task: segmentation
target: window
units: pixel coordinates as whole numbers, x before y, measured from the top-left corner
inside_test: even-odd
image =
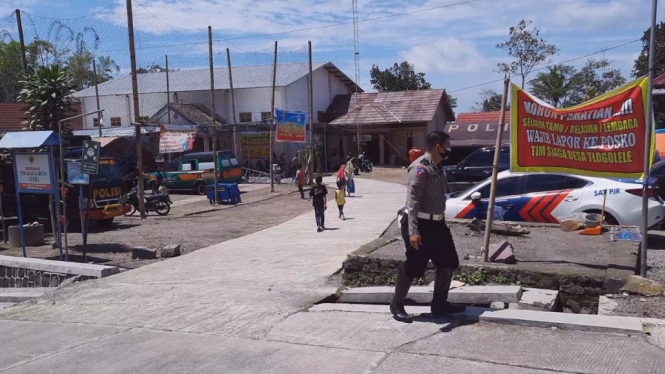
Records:
[[[508,153],[503,153],[503,151],[500,155],[499,164],[500,166],[504,166],[509,167],[510,165],[510,154]]]
[[[112,117],[111,120],[111,127],[121,127],[122,125],[121,117]]]
[[[483,150],[475,154],[472,154],[463,161],[466,167],[475,167],[492,166],[493,162],[493,157],[494,153]]]
[[[535,174],[533,175],[529,175],[527,180],[525,193],[536,193],[552,191],[558,191],[568,189],[573,189],[582,188],[589,184],[589,182],[583,179],[563,175],[549,174]]]
[[[142,123],[148,122],[149,121],[149,117],[147,116],[139,116],[139,121]]]
[[[261,120],[263,121],[270,120],[272,119],[272,115],[271,112],[261,112]]]
[[[230,162],[232,166],[236,166],[240,164],[239,163],[238,159],[234,157],[230,159]]]
[[[99,127],[100,123],[99,119],[97,118],[93,118],[93,127]]]
[[[243,123],[247,123],[252,122],[252,113],[250,112],[240,112],[239,114],[240,122]]]
[[[497,181],[496,192],[496,197],[502,197],[520,194],[520,189],[522,180],[522,176],[514,176],[506,178]],[[490,189],[491,183],[478,190],[480,193],[483,199],[489,198],[490,193]]]

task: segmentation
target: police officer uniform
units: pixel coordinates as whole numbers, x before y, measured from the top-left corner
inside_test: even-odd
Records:
[[[447,184],[445,174],[441,165],[435,165],[431,155],[429,151],[409,165],[407,201],[406,205],[399,213],[399,220],[406,249],[406,260],[399,272],[394,295],[390,308],[395,318],[400,321],[411,322],[410,317],[404,309],[403,300],[407,295],[413,278],[422,277],[430,259],[436,268],[436,274],[434,292],[431,307],[432,313],[436,316],[444,314],[462,311],[463,307],[453,305],[447,302],[448,292],[452,279],[453,271],[459,267],[459,260],[450,231],[445,222],[445,211]],[[412,247],[409,240],[411,235],[420,235],[421,241],[418,249]]]

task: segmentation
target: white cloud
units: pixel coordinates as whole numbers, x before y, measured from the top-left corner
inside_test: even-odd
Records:
[[[422,70],[426,72],[451,73],[460,72],[470,72],[475,71],[486,66],[486,62],[472,42],[467,40],[460,40],[452,38],[446,38],[437,41],[431,44],[423,44],[414,46],[408,50],[400,52],[401,57],[414,64],[418,70]]]

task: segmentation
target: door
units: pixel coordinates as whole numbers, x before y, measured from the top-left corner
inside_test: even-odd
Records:
[[[559,223],[559,218],[572,214],[580,204],[582,193],[582,188],[589,184],[587,180],[573,176],[557,174],[532,174],[527,177],[525,189],[526,203],[521,209],[520,214],[526,221],[549,223]]]
[[[494,219],[498,220],[515,221],[521,221],[519,214],[519,207],[522,202],[525,176],[519,175],[511,175],[497,181],[496,188],[496,193]],[[457,212],[454,212],[455,218],[472,219],[486,219],[489,202],[491,183],[487,183],[474,191],[480,193],[482,199],[478,201],[473,201],[470,193],[464,200],[467,204]]]

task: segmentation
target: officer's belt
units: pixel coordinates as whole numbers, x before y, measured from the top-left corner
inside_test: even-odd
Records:
[[[440,221],[441,221],[445,218],[445,214],[444,213],[440,214],[430,214],[422,212],[418,212],[417,217],[421,219]]]

